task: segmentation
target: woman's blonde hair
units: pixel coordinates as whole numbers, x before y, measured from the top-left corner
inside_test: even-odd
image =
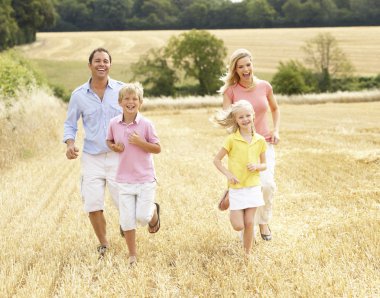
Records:
[[[138,98],[141,104],[143,101],[143,87],[141,83],[137,82],[132,82],[134,83],[128,83],[121,88],[119,92],[118,101],[121,102],[121,101],[126,95],[127,94],[135,94]]]
[[[226,128],[229,133],[233,133],[237,131],[239,127],[236,120],[236,114],[243,109],[251,111],[254,119],[254,117],[255,113],[251,104],[251,103],[246,100],[242,99],[231,105],[229,109],[225,110],[221,110],[216,113],[213,119],[214,122],[223,127]],[[254,131],[254,127],[252,124],[252,134]]]
[[[239,76],[236,71],[236,67],[237,61],[241,59],[242,58],[249,57],[252,63],[253,61],[252,55],[248,50],[241,48],[233,52],[230,58],[228,67],[227,68],[227,73],[219,79],[224,82],[224,85],[220,88],[218,92],[222,94],[224,94],[224,93],[228,87],[233,85],[239,82]]]

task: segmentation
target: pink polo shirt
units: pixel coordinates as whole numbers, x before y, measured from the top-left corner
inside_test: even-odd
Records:
[[[139,183],[152,182],[156,180],[152,153],[146,152],[134,144],[128,144],[128,136],[135,132],[149,143],[159,143],[159,139],[156,133],[156,131],[152,122],[138,113],[134,122],[127,124],[122,120],[123,116],[122,114],[111,119],[108,127],[107,140],[113,141],[116,143],[123,143],[125,147],[123,152],[119,156],[119,164],[117,172],[116,181],[120,183],[132,183],[136,184]]]
[[[270,132],[267,118],[269,105],[268,98],[273,91],[270,83],[264,80],[257,80],[257,83],[254,89],[249,89],[245,88],[239,84],[236,84],[227,88],[225,94],[231,99],[232,103],[234,103],[239,100],[244,99],[251,103],[255,112],[255,118],[254,123],[256,132],[263,136],[267,141],[270,137]]]

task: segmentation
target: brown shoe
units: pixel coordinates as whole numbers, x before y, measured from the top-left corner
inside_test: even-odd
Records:
[[[218,204],[218,208],[220,211],[224,211],[228,209],[229,207],[229,195],[228,195],[229,193],[227,189],[226,191],[224,191],[222,196]]]

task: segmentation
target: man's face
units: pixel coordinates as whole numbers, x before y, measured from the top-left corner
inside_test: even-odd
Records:
[[[103,79],[104,78],[108,78],[109,70],[111,66],[110,59],[108,54],[104,52],[95,52],[95,53],[91,62],[88,66],[89,66],[91,73],[93,78]]]

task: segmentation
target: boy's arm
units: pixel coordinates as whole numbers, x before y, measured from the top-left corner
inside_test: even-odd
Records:
[[[227,169],[223,166],[222,161],[222,160],[227,153],[228,153],[226,149],[225,148],[221,148],[221,149],[217,154],[214,159],[214,164],[219,171],[225,175],[228,180],[228,182],[234,184],[238,184],[239,182],[239,180]]]
[[[161,148],[159,143],[152,143],[148,142],[144,139],[139,136],[135,131],[134,133],[129,136],[128,141],[131,144],[133,144],[139,147],[146,152],[151,153],[157,154],[161,152]]]

